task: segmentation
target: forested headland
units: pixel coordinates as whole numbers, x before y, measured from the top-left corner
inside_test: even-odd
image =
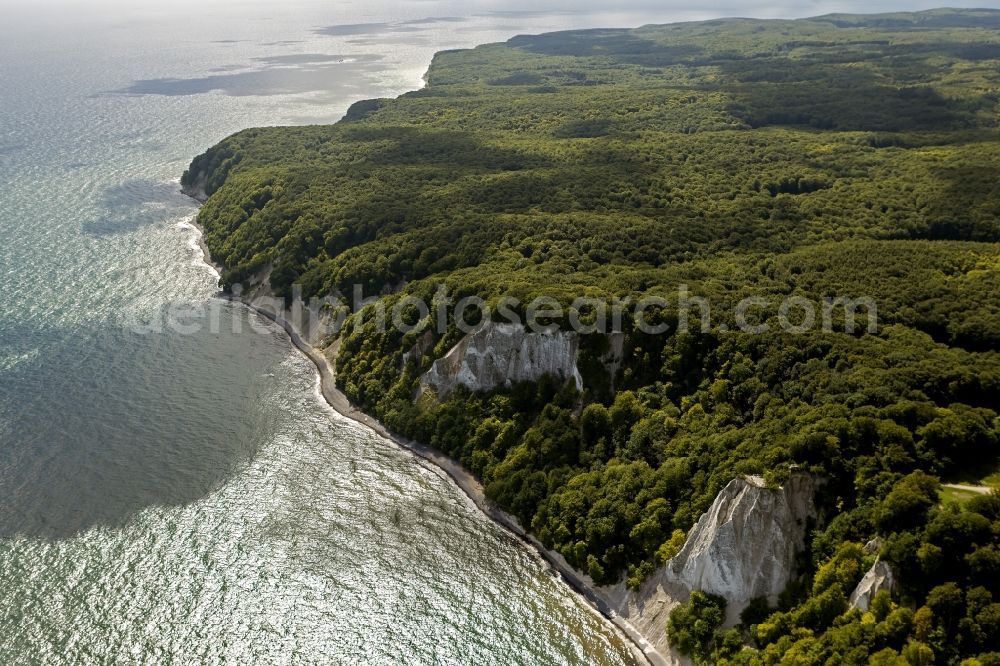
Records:
[[[823,478],[817,521],[802,559],[801,575],[774,607],[753,603],[737,629],[717,632],[714,600],[698,595],[671,624],[698,662],[737,664],[1000,664],[1000,495],[959,496],[942,491],[942,483],[988,483],[1000,462],[1000,11],[939,10],[872,16],[836,15],[793,21],[739,19],[531,36],[436,56],[422,91],[355,104],[337,125],[245,130],[196,158],[183,183],[209,196],[198,218],[226,288],[266,274],[278,295],[300,284],[306,296],[340,296],[347,307],[355,284],[389,307],[410,295],[431,301],[440,284],[455,298],[550,297],[567,306],[581,294],[603,299],[671,296],[679,284],[713,304],[710,329],[650,335],[625,321],[622,363],[607,374],[605,335],[582,336],[579,361],[584,388],[552,378],[487,392],[456,391],[441,400],[415,399],[420,376],[462,337],[455,324],[440,334],[409,308],[410,333],[376,326],[370,306],[353,313],[339,343],[338,382],[350,398],[393,430],[440,449],[480,476],[491,498],[598,583],[639,582],[680,548],[686,532],[732,478],[754,473],[777,485],[795,469]],[[748,297],[787,298],[871,297],[878,305],[879,329],[741,332],[731,319],[733,305]],[[867,612],[849,608],[847,598],[876,556],[862,547],[874,539],[901,582],[894,595],[880,594]],[[665,306],[650,315],[677,330],[678,311]],[[426,353],[408,354],[420,340]]]

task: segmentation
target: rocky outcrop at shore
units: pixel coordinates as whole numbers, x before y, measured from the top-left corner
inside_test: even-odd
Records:
[[[200,203],[204,203],[208,200],[208,195],[205,190],[206,184],[206,175],[204,171],[200,171],[196,176],[191,178],[182,185],[181,192],[185,195],[195,200]]]

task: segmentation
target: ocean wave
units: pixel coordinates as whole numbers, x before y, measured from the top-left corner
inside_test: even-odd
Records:
[[[189,233],[187,246],[192,250],[194,257],[192,265],[204,267],[208,271],[217,278],[222,277],[217,268],[208,260],[206,251],[202,244],[203,232],[195,223],[197,214],[192,214],[185,218],[176,225],[177,228]]]
[[[40,356],[41,350],[37,348],[19,353],[6,354],[0,351],[0,372],[6,372],[12,370],[17,366],[32,361]]]

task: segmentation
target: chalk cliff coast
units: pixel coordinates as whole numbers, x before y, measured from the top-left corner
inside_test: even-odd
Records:
[[[796,557],[804,546],[807,527],[815,518],[816,480],[805,474],[792,475],[781,488],[768,488],[760,477],[733,478],[688,534],[682,550],[635,590],[623,582],[613,586],[598,586],[583,572],[573,570],[561,555],[549,550],[529,535],[515,518],[498,509],[486,497],[481,486],[456,463],[447,460],[423,446],[391,433],[381,424],[351,407],[346,398],[333,385],[333,370],[326,359],[336,359],[336,347],[327,335],[331,323],[323,314],[274,296],[264,271],[251,282],[239,299],[256,311],[286,328],[296,346],[315,362],[324,380],[323,392],[332,407],[442,467],[486,514],[535,548],[568,582],[633,641],[644,659],[655,666],[688,666],[692,661],[671,647],[665,630],[669,613],[697,590],[719,595],[727,601],[726,627],[736,625],[740,613],[753,598],[766,597],[772,604],[796,574]],[[459,386],[476,391],[486,391],[520,382],[532,382],[548,375],[572,382],[580,390],[584,389],[578,366],[578,336],[571,332],[533,332],[520,325],[487,322],[465,336],[421,376],[420,387],[442,398]],[[864,610],[877,590],[892,586],[892,575],[885,563],[877,563],[861,582],[850,603]],[[426,352],[426,343],[419,341],[409,353],[413,359]],[[620,347],[620,336],[610,333],[612,350]]]

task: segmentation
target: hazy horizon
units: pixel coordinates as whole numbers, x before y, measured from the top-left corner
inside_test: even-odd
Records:
[[[834,13],[868,14],[927,10],[938,8],[967,8],[1000,9],[1000,1],[940,2],[919,0],[912,2],[841,0],[801,0],[777,3],[757,2],[722,2],[698,4],[678,1],[631,0],[610,5],[604,2],[556,0],[544,2],[480,0],[457,2],[450,0],[413,0],[400,4],[392,10],[402,19],[418,17],[498,15],[510,18],[563,14],[567,20],[567,27],[573,27],[573,17],[597,14],[625,16],[631,12],[662,13],[664,23],[730,17],[767,18],[804,18]],[[36,3],[25,0],[0,0],[0,6],[5,12],[5,24],[12,25],[14,19],[43,19],[61,22],[100,21],[111,18],[120,20],[131,16],[177,16],[194,11],[204,14],[241,7],[247,11],[247,18],[260,19],[277,11],[275,4],[261,0],[215,0],[211,3],[182,0],[166,6],[158,0],[135,2],[124,0],[42,0]],[[346,2],[331,6],[316,0],[295,0],[280,7],[281,15],[304,9],[325,9],[330,16],[341,15],[355,17],[368,13],[384,17],[384,13],[361,2]],[[196,13],[187,18],[197,19]]]

